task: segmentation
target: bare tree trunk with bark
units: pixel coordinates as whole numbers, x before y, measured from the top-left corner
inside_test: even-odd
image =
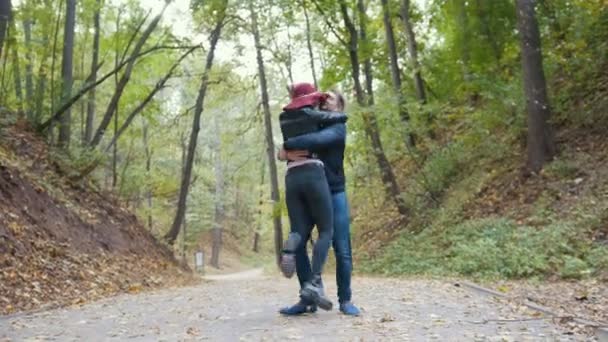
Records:
[[[112,160],[111,164],[112,176],[112,189],[116,188],[117,178],[117,167],[118,147],[118,143],[114,143],[112,151]],[[118,34],[115,40],[115,68],[118,68],[120,57],[120,42]],[[113,112],[114,122],[114,136],[117,136],[118,127],[119,107],[119,103],[117,102]],[[120,32],[120,27],[121,11],[119,11],[116,21],[116,32]],[[119,78],[118,73],[114,75],[115,88],[118,92],[119,84]]]
[[[302,7],[304,12],[306,27],[306,36],[307,48],[309,56],[312,76],[315,87],[318,89],[318,80],[317,78],[313,51],[312,42],[310,22],[309,14],[305,0],[302,0]]]
[[[146,189],[147,211],[147,223],[149,231],[153,230],[152,203],[153,198],[152,189],[151,174],[152,156],[152,150],[149,145],[148,132],[148,122],[144,118],[142,128],[142,136],[143,140],[144,150],[146,161],[145,165],[146,179]]]
[[[427,100],[425,88],[418,56],[418,50],[417,43],[410,14],[410,0],[402,0],[401,5],[401,19],[403,23],[406,35],[411,66],[414,73],[414,80],[416,92],[419,102],[426,105]]]
[[[11,0],[4,0],[0,2],[0,61],[3,56],[2,51],[3,53],[4,44],[8,29],[11,18],[12,7]]]
[[[47,76],[47,72],[46,70],[47,66],[43,60],[41,63],[38,73],[38,77],[37,82],[35,94],[34,125],[38,124],[43,113],[44,98],[46,89]],[[48,42],[48,38],[43,41]]]
[[[274,236],[275,254],[277,266],[280,262],[283,239],[280,199],[277,168],[275,158],[275,148],[274,144],[270,109],[269,104],[269,100],[265,70],[263,59],[261,42],[257,20],[257,14],[253,7],[253,3],[250,0],[250,11],[252,23],[252,28],[256,49],[256,56],[258,68],[258,73],[260,86],[262,97],[262,105],[264,113],[264,120],[267,150],[267,156],[269,164],[270,173],[271,195],[271,199],[273,203],[273,214]]]
[[[96,0],[96,7],[94,15],[94,32],[92,56],[91,69],[91,81],[94,82],[97,80],[97,66],[99,62],[100,32],[100,20],[101,0]],[[96,100],[96,91],[94,87],[89,93],[87,105],[87,112],[84,139],[86,144],[90,144],[93,134],[93,127],[95,118]]]
[[[23,19],[23,23],[25,43],[25,100],[26,98],[25,109],[26,115],[29,121],[33,123],[33,101],[34,95],[33,72],[32,37],[31,39],[32,20],[28,11],[26,18]]]
[[[398,185],[391,166],[385,154],[381,140],[377,121],[374,113],[368,108],[362,113],[364,122],[364,127],[366,134],[371,139],[372,150],[379,167],[382,181],[388,196],[395,204],[400,214],[405,216],[409,214],[409,211],[402,199],[400,189]],[[359,57],[358,56],[359,34],[348,13],[348,8],[344,0],[339,0],[341,11],[345,26],[349,34],[349,54],[352,70],[351,74],[354,82],[357,101],[362,108],[368,107],[374,104],[373,97],[373,87],[371,71],[371,63],[368,58],[365,64],[367,95],[367,100],[359,79],[360,75]],[[362,39],[366,38],[364,30],[363,30]],[[361,4],[358,4],[360,15],[361,13]]]
[[[491,14],[488,13],[486,6],[492,7],[493,3],[492,1],[488,1],[476,0],[477,15],[480,21],[481,27],[482,32],[487,42],[490,46],[492,50],[495,60],[497,69],[500,67],[501,54],[502,54],[496,40],[493,36],[490,23]]]
[[[64,29],[64,39],[62,59],[62,100],[64,101],[71,97],[71,94],[73,82],[73,58],[74,42],[75,26],[76,0],[67,0],[66,5],[66,17]],[[63,114],[60,119],[60,126],[58,143],[61,147],[65,148],[69,147],[71,135],[71,112],[69,108]]]
[[[406,107],[406,100],[403,93],[400,67],[399,69],[397,50],[392,23],[392,18],[388,2],[388,0],[381,0],[383,11],[383,19],[386,37],[389,53],[391,76],[398,107],[399,115],[406,127],[406,144],[410,147],[415,147],[415,140],[414,135],[410,130],[410,117]],[[365,9],[361,8],[363,15]]]
[[[210,262],[212,267],[219,268],[219,257],[222,245],[222,232],[224,221],[224,208],[223,204],[224,198],[224,188],[223,169],[221,157],[220,140],[220,129],[218,117],[216,115],[213,120],[214,121],[213,140],[214,161],[215,181],[215,197],[214,202],[215,206],[214,223],[213,234],[212,253]]]
[[[266,164],[265,159],[262,158],[262,161],[260,171],[260,190],[258,206],[258,219],[259,223],[254,232],[253,250],[255,253],[259,253],[259,245],[261,236],[260,232],[262,227],[262,218],[263,214],[262,207],[264,200],[264,193],[263,188],[265,181],[266,168]]]
[[[56,108],[55,78],[55,69],[57,58],[57,49],[59,34],[61,20],[62,10],[63,5],[64,1],[60,0],[56,12],[56,17],[55,26],[53,38],[53,43],[51,65],[50,73],[51,71],[50,84],[51,109],[53,112]],[[58,117],[49,122],[50,129],[49,130],[50,141],[51,145],[54,143],[54,137],[55,121],[59,119]]]
[[[204,102],[209,82],[209,74],[213,64],[215,51],[224,23],[226,11],[227,0],[224,0],[222,9],[218,14],[218,21],[210,35],[210,45],[202,78],[195,107],[192,129],[189,142],[186,164],[182,177],[177,210],[173,223],[170,230],[164,237],[167,242],[172,245],[177,237],[185,215],[185,211],[194,161],[200,125],[201,117],[204,107]]]
[[[18,50],[18,44],[16,36],[16,31],[15,22],[11,20],[10,25],[10,30],[8,39],[10,40],[10,47],[12,51],[13,76],[14,80],[15,94],[18,102],[17,106],[19,110],[20,117],[23,113],[23,92],[21,74],[20,62]]]
[[[516,5],[518,25],[521,45],[524,90],[526,99],[527,121],[528,125],[527,148],[528,156],[527,167],[533,172],[539,172],[546,162],[550,161],[555,156],[556,150],[552,130],[549,122],[551,114],[550,106],[547,94],[542,55],[540,35],[535,12],[536,0],[517,0]]]
[[[462,37],[460,47],[461,58],[461,62],[463,78],[464,82],[467,83],[471,81],[471,74],[469,66],[470,62],[469,25],[469,20],[467,10],[467,6],[468,4],[466,0],[451,0],[456,2],[457,10],[457,20],[458,24],[461,29],[461,33]]]

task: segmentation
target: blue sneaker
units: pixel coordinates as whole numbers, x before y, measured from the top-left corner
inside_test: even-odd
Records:
[[[310,305],[301,300],[297,303],[291,306],[283,308],[279,310],[279,313],[288,316],[294,316],[301,315],[307,313],[313,313],[317,311],[317,306],[315,305]]]
[[[360,311],[352,302],[348,301],[346,302],[340,303],[339,308],[340,312],[341,312],[346,315],[353,316],[358,316],[360,315]]]

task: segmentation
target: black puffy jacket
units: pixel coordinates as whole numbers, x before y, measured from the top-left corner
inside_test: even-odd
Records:
[[[279,116],[280,126],[284,141],[302,135],[319,131],[325,127],[337,123],[345,123],[347,120],[347,116],[343,113],[317,110],[311,107],[304,107],[299,109],[286,111],[282,112]]]

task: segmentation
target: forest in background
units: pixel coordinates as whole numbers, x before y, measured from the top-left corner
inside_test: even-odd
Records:
[[[287,98],[286,84],[309,80],[324,90],[336,88],[347,94],[349,121],[346,166],[358,271],[394,274],[462,274],[470,276],[517,278],[554,276],[566,278],[605,277],[608,266],[608,164],[604,133],[608,127],[606,100],[608,93],[608,5],[605,0],[429,0],[425,1],[307,0],[191,1],[183,15],[191,25],[191,35],[176,34],[166,12],[179,3],[159,3],[151,10],[136,1],[73,0],[2,1],[0,12],[0,118],[3,126],[25,121],[53,146],[53,157],[68,169],[68,177],[113,194],[136,213],[158,239],[176,245],[176,251],[195,249],[207,239],[213,240],[212,264],[220,265],[222,241],[234,240],[241,250],[268,256],[278,247],[287,228],[284,206],[280,198],[284,168],[275,161],[276,147],[280,141],[276,119]]]

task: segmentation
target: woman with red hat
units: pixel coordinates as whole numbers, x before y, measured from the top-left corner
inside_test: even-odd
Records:
[[[281,268],[286,277],[291,277],[295,270],[295,251],[305,246],[311,233],[312,226],[316,225],[320,235],[313,247],[312,270],[311,279],[306,279],[300,293],[303,300],[316,304],[322,309],[331,310],[333,304],[324,294],[321,279],[322,272],[332,240],[334,219],[333,214],[332,199],[323,164],[313,152],[302,160],[294,161],[287,160],[287,173],[285,178],[286,190],[285,196],[291,228],[291,232],[288,239],[285,243],[281,263]],[[321,130],[325,126],[337,123],[344,123],[347,119],[345,114],[317,110],[318,106],[327,99],[327,94],[319,92],[312,84],[306,83],[294,84],[290,89],[291,102],[283,108],[284,110],[279,116],[284,142],[291,138]]]

